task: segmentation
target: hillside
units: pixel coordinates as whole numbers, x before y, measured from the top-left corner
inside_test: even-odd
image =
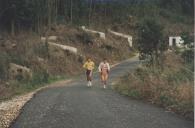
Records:
[[[160,0],[156,1],[151,0],[126,0],[122,1],[110,0],[106,1],[102,0],[98,1],[92,0],[81,1],[83,0],[36,0],[32,1],[24,0],[17,1],[7,0],[0,0],[0,84],[0,100],[9,98],[16,94],[22,93],[38,87],[41,84],[49,82],[54,80],[79,74],[83,72],[82,65],[86,57],[92,57],[97,66],[101,59],[105,57],[109,59],[109,62],[113,63],[131,57],[137,49],[139,21],[141,22],[148,18],[158,21],[164,28],[164,43],[167,45],[169,35],[179,35],[184,32],[193,33],[193,1],[189,0],[185,2],[181,0],[177,1],[173,0],[169,1]],[[41,37],[48,37],[51,36],[56,36],[54,43],[73,47],[78,49],[77,54],[51,46],[46,43],[41,41]],[[20,75],[16,75],[13,80],[9,78],[13,73],[9,71],[11,63],[19,65],[31,70],[30,75],[26,78]],[[133,36],[133,47],[130,49],[128,43],[125,39],[111,35],[108,31],[109,29]],[[99,38],[97,34],[91,34],[84,32],[81,28],[82,24],[86,26],[90,29],[100,31],[106,33],[106,40]]]
[[[68,26],[61,25],[48,32],[47,31],[48,36],[57,36],[57,40],[55,42],[58,44],[74,47],[78,49],[78,53],[74,54],[67,50],[63,50],[57,47],[52,46],[46,44],[42,42],[40,36],[34,35],[31,33],[23,33],[15,37],[5,37],[1,40],[0,55],[1,60],[0,63],[1,77],[0,96],[0,100],[8,98],[14,94],[21,93],[20,91],[28,90],[39,84],[47,82],[51,79],[58,79],[62,77],[67,77],[81,73],[84,71],[82,65],[86,59],[86,57],[91,57],[95,62],[97,66],[102,59],[106,57],[110,63],[115,63],[118,61],[128,58],[134,54],[133,49],[131,51],[128,45],[127,41],[121,38],[117,38],[113,36],[108,34],[106,40],[100,39],[96,34],[90,34],[85,32],[79,28]],[[22,78],[25,76],[18,74],[15,77],[12,72],[8,72],[10,67],[10,62],[19,65],[24,66],[30,69],[33,73],[32,78]],[[22,90],[20,89],[26,86],[26,89]]]

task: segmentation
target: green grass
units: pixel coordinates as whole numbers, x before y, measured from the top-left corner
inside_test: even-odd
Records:
[[[26,93],[31,92],[41,87],[43,87],[49,84],[53,83],[57,81],[68,79],[70,77],[64,76],[60,76],[50,77],[46,80],[44,80],[38,79],[38,76],[34,76],[32,80],[27,82],[28,81],[16,81],[18,80],[11,81],[9,82],[9,86],[8,88],[7,86],[5,91],[7,91],[6,95],[1,95],[0,99],[0,103],[2,101],[8,100],[15,96],[21,95]]]

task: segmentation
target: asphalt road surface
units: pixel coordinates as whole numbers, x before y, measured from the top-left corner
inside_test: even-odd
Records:
[[[103,89],[99,79],[98,74],[94,74],[94,87],[90,88],[86,87],[86,82],[84,76],[77,78],[71,83],[66,86],[47,89],[36,94],[34,98],[28,103],[24,106],[23,110],[20,115],[13,124],[10,128],[193,128],[193,122],[185,120],[184,118],[170,112],[167,112],[163,109],[150,104],[139,101],[133,100],[127,97],[122,96],[115,92],[109,87],[107,89]],[[135,57],[133,59],[123,62],[117,66],[112,69],[110,78],[109,82],[110,84],[115,80],[126,73],[133,70],[139,63]]]

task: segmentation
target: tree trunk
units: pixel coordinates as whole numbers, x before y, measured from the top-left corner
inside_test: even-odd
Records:
[[[11,35],[14,36],[15,36],[15,22],[14,18],[11,22]]]
[[[71,0],[71,4],[70,17],[70,21],[72,25],[73,19],[73,0]]]
[[[58,5],[59,3],[58,2],[60,1],[56,0],[55,3],[55,21],[54,21],[56,26],[57,22],[58,9]]]
[[[51,0],[48,0],[48,30],[51,30]]]
[[[93,0],[91,0],[90,3],[89,12],[88,23],[89,27],[91,23],[89,22],[91,22],[91,18],[92,8],[92,4]]]

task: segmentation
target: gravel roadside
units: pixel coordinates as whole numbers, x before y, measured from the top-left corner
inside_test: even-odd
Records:
[[[56,82],[40,88],[33,91],[29,93],[19,96],[17,96],[11,99],[12,100],[5,101],[0,103],[0,128],[9,128],[10,125],[12,121],[14,121],[18,115],[19,115],[20,111],[27,102],[38,92],[43,90],[43,89],[55,87],[61,86],[65,86],[72,81],[71,79],[69,80],[65,80]]]

